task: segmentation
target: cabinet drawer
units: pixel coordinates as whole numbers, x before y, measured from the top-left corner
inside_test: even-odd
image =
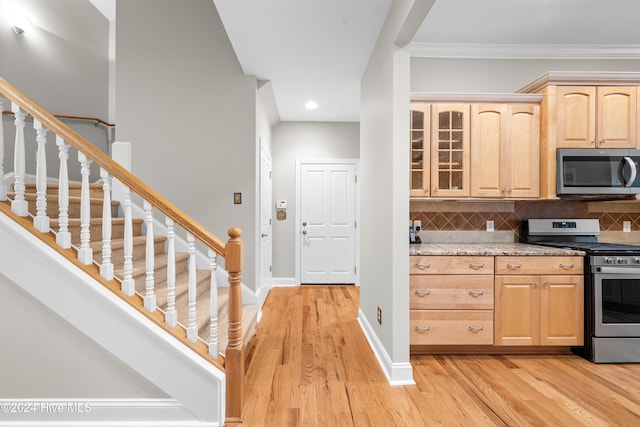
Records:
[[[521,256],[500,256],[496,257],[495,268],[495,274],[499,275],[504,274],[514,275],[521,274],[536,274],[551,275],[555,274],[570,275],[574,274],[579,275],[583,275],[583,257],[577,256],[531,256],[527,257]]]
[[[481,309],[492,310],[494,305],[494,278],[490,275],[415,275],[410,277],[410,309]]]
[[[411,310],[410,315],[410,344],[415,345],[425,344],[430,345],[468,345],[475,344],[489,345],[493,344],[493,312],[482,310],[465,311],[461,310]]]
[[[494,257],[490,256],[410,256],[410,274],[493,274]]]

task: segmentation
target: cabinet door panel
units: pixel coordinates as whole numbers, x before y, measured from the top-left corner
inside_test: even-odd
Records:
[[[582,345],[584,340],[583,313],[584,304],[583,291],[583,276],[541,276],[542,287],[540,294],[540,345]]]
[[[465,197],[470,195],[469,182],[470,169],[469,140],[470,109],[469,105],[457,105],[436,104],[432,106],[431,147],[431,158],[432,162],[431,169],[431,197]]]
[[[507,196],[519,198],[534,197],[539,197],[540,160],[539,137],[540,123],[539,106],[527,105],[508,105],[506,139],[507,143],[503,145],[503,161],[501,173],[504,186],[507,190]]]
[[[557,88],[557,148],[581,148],[594,147],[596,138],[596,87],[574,86],[561,86]]]
[[[539,300],[537,296],[538,288],[534,277],[528,276],[496,276],[495,281],[495,345],[538,345],[538,324]]]
[[[597,124],[597,135],[599,148],[635,148],[636,144],[636,122],[637,118],[636,103],[636,87],[598,87]]]
[[[471,197],[488,197],[499,198],[505,195],[504,181],[501,177],[501,170],[506,164],[508,160],[503,156],[504,152],[501,148],[506,144],[504,119],[506,108],[504,104],[471,105],[471,157],[472,161],[471,172]]]
[[[430,192],[429,188],[430,184],[430,154],[431,150],[430,145],[430,105],[425,103],[412,103],[410,114],[410,152],[411,158],[410,173],[410,197],[428,197]]]

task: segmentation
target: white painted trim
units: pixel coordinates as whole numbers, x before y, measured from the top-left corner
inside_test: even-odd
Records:
[[[256,297],[259,314],[260,318],[261,316],[261,312],[262,308],[271,289],[271,287],[261,287],[258,291]]]
[[[528,45],[514,44],[434,43],[419,42],[409,44],[410,57],[423,58],[457,58],[480,59],[616,59],[640,59],[640,45],[615,44],[603,45],[564,44],[564,45],[534,44]]]
[[[301,169],[302,164],[353,164],[355,167],[356,182],[355,189],[355,217],[357,226],[355,232],[355,260],[356,272],[355,283],[357,286],[360,282],[360,223],[360,193],[359,170],[360,160],[353,158],[311,158],[313,159],[304,158],[300,159],[296,158],[296,187],[295,191],[296,197],[296,205],[294,226],[295,246],[295,280],[298,285],[301,283],[301,274],[300,269],[301,253],[300,241],[299,237],[301,233],[300,227],[301,197],[300,191]],[[276,281],[274,277],[274,287]]]
[[[295,277],[273,277],[272,284],[273,287],[290,287],[299,286],[299,281],[297,281]]]
[[[359,310],[357,319],[365,336],[391,386],[415,385],[413,378],[413,370],[410,362],[396,363],[392,361],[384,347],[373,330],[361,308]]]
[[[183,421],[200,420],[223,424],[225,417],[225,374],[181,343],[105,287],[71,263],[58,252],[44,243],[5,215],[0,213],[0,229],[3,237],[0,244],[0,257],[3,261],[3,274],[23,289],[115,356],[135,370],[169,395],[183,404],[191,416]],[[38,259],[38,268],[24,268],[23,259]]]

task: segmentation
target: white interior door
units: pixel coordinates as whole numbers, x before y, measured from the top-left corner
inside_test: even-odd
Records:
[[[300,259],[300,284],[334,284],[355,283],[356,277],[355,233],[356,223],[356,168],[354,163],[332,164],[311,164],[301,163],[300,168],[300,213],[299,217]]]
[[[272,170],[271,157],[262,146],[261,151],[260,182],[260,231],[261,235],[260,242],[260,273],[261,287],[267,289],[271,288],[272,282],[272,186]]]

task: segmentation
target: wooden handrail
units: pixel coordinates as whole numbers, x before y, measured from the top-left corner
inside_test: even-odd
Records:
[[[171,218],[184,229],[216,252],[225,258],[225,243],[212,233],[149,187],[124,168],[118,164],[51,114],[45,111],[0,76],[0,93],[9,100],[13,102],[30,115],[38,120],[51,131],[59,135],[68,143],[83,153],[91,160],[121,182],[150,203],[160,211]]]
[[[59,119],[65,119],[82,120],[93,121],[108,127],[114,127],[117,126],[113,123],[107,122],[99,118],[88,116],[67,115],[57,114],[53,114],[53,116]],[[8,110],[4,110],[1,114],[10,115],[14,115],[13,111]]]

